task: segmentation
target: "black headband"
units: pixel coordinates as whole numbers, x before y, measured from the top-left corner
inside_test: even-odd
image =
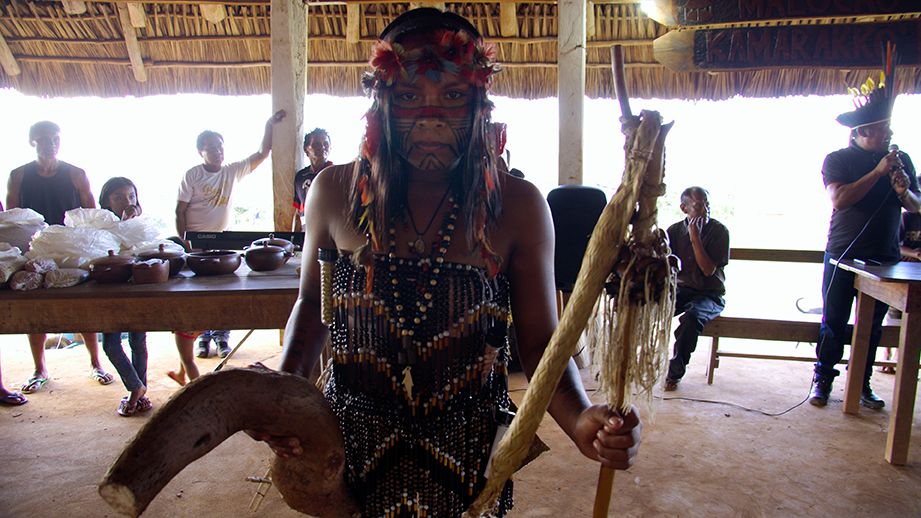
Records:
[[[388,24],[380,35],[379,39],[393,42],[405,34],[423,30],[427,31],[441,29],[447,29],[457,31],[461,30],[470,34],[475,41],[482,38],[479,32],[468,20],[454,13],[446,12],[433,8],[417,8],[403,13]]]

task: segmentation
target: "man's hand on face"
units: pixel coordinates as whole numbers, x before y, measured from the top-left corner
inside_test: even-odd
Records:
[[[689,233],[692,235],[699,235],[700,232],[705,223],[707,218],[703,216],[698,216],[689,219],[688,226]]]
[[[121,219],[124,220],[130,219],[135,217],[140,216],[141,212],[140,208],[135,205],[130,205],[125,208],[121,216]]]

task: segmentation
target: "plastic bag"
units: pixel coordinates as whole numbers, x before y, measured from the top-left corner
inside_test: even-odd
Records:
[[[26,262],[23,268],[26,271],[44,274],[45,273],[58,269],[56,262],[52,259],[47,257],[35,257],[37,258],[30,259]]]
[[[22,255],[22,251],[17,247],[5,242],[0,242],[0,259],[11,258],[18,257]]]
[[[0,259],[0,284],[6,283],[15,273],[21,270],[27,261],[26,257],[20,256],[15,257]]]
[[[10,289],[18,291],[25,291],[37,289],[41,287],[43,282],[43,274],[40,273],[30,272],[20,270],[14,274],[9,281]]]
[[[43,284],[45,288],[62,288],[74,286],[86,281],[89,277],[89,272],[79,268],[64,268],[45,273]]]
[[[168,239],[157,239],[140,243],[130,249],[129,252],[134,255],[138,255],[145,252],[155,252],[159,251],[159,247],[162,243],[164,247],[164,251],[171,252],[184,253],[185,249],[180,245]]]
[[[115,235],[121,242],[123,249],[129,249],[150,241],[156,239],[160,233],[158,221],[143,216],[116,222],[112,227],[107,229]]]
[[[106,230],[91,228],[74,228],[56,225],[52,225],[36,235],[32,242],[31,250],[25,254],[27,258],[46,257],[54,259],[60,268],[76,268],[83,267],[91,260],[100,257],[106,256],[108,250],[120,251],[120,240],[110,232]]]
[[[5,242],[24,251],[28,250],[33,236],[47,226],[42,215],[31,209],[13,208],[0,213],[0,242]]]
[[[77,208],[66,211],[64,217],[64,226],[74,228],[82,228],[86,227],[106,229],[112,226],[120,220],[114,213],[106,209],[84,208]]]

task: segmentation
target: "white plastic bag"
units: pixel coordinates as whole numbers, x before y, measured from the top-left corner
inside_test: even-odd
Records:
[[[18,271],[10,278],[9,283],[11,289],[18,291],[28,291],[40,288],[42,286],[43,278],[43,274],[39,273],[23,271]]]
[[[147,242],[156,239],[160,233],[159,226],[157,221],[140,215],[139,217],[117,222],[108,230],[117,236],[121,242],[123,249],[130,249]]]
[[[0,213],[0,242],[5,242],[24,251],[29,249],[30,242],[35,234],[47,226],[42,215],[31,209],[13,208]]]
[[[93,259],[107,255],[108,250],[120,251],[120,240],[113,234],[107,230],[91,228],[74,228],[57,225],[52,225],[36,235],[32,242],[31,250],[25,254],[27,258],[46,257],[54,259],[60,268],[76,268],[83,267]]]
[[[106,229],[112,226],[120,220],[114,213],[106,209],[84,208],[77,208],[66,211],[64,217],[64,227],[81,228],[85,227]]]
[[[0,259],[12,258],[21,256],[22,252],[19,247],[13,246],[6,242],[0,242]]]

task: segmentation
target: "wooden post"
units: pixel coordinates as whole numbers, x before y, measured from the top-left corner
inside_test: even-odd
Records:
[[[127,4],[116,4],[120,23],[127,50],[128,55],[135,80],[139,82],[147,82],[147,77],[142,55],[137,37],[136,31],[132,24]]]
[[[11,50],[2,35],[0,35],[0,66],[8,76],[15,76],[20,74],[21,70]]]
[[[271,0],[271,26],[272,96],[273,112],[284,108],[287,113],[285,119],[276,125],[273,133],[272,168],[275,230],[289,230],[294,214],[291,201],[293,197],[293,177],[296,171],[303,167],[304,157],[301,144],[304,124],[304,104],[306,92],[307,50],[306,44],[307,32],[307,10],[302,0]]]
[[[499,3],[500,21],[500,34],[504,37],[517,37],[519,33],[517,15],[517,3]]]
[[[360,41],[361,35],[361,5],[352,3],[346,5],[347,13],[346,38],[346,42],[350,44],[356,44]]]
[[[559,112],[559,167],[558,176],[560,185],[582,183],[583,153],[583,107],[584,103],[586,24],[586,9],[584,0],[560,0],[558,15],[559,20],[558,41],[558,90]]]
[[[139,29],[145,28],[147,24],[145,8],[143,4],[135,2],[130,2],[126,4],[128,11],[132,27]]]
[[[62,1],[64,12],[69,15],[77,15],[84,14],[87,10],[86,4],[82,1],[66,0]]]

